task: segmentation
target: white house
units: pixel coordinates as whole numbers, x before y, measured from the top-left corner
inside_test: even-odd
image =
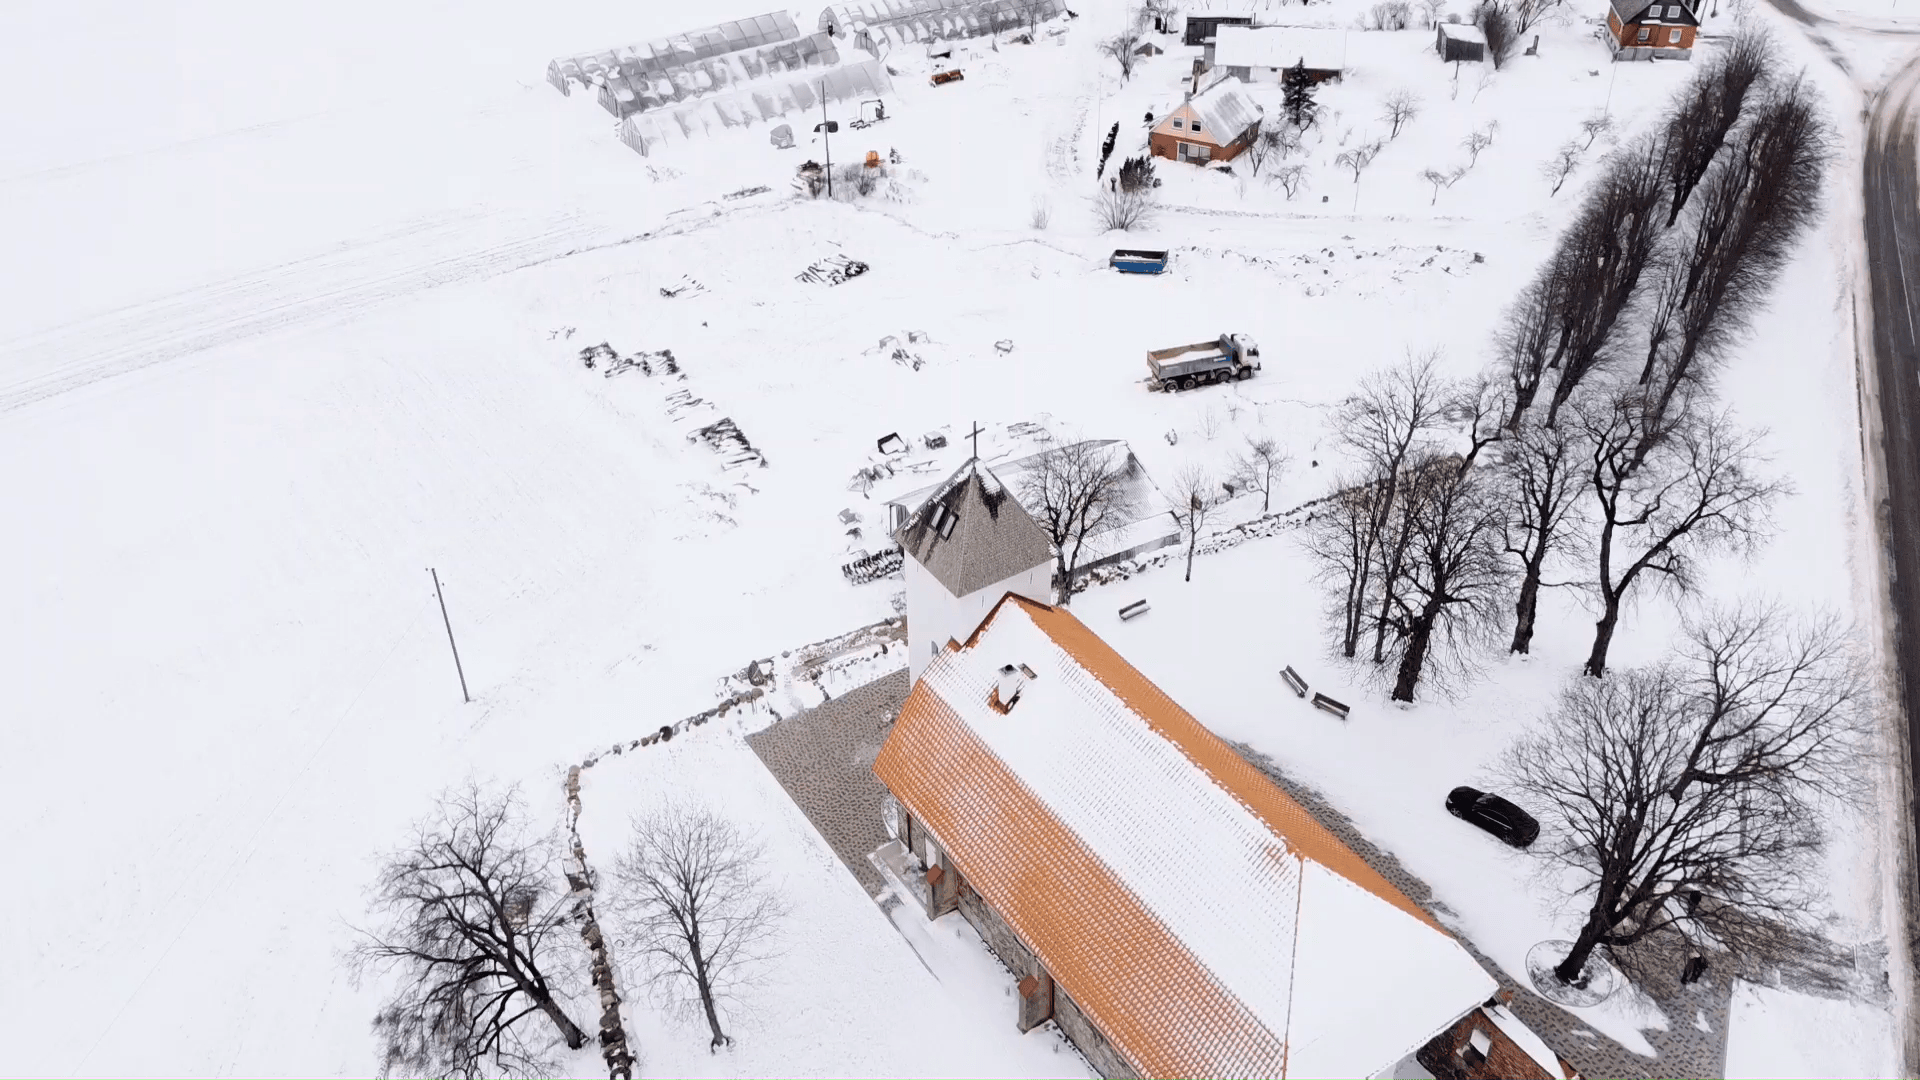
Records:
[[[908,611],[909,670],[915,680],[950,641],[965,641],[1007,592],[1051,604],[1053,556],[1045,534],[1003,484],[975,458],[966,463],[918,505],[894,534],[903,551]]]

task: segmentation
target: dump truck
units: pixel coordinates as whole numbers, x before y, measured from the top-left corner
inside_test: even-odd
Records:
[[[1214,340],[1152,351],[1146,354],[1152,388],[1167,391],[1190,389],[1204,384],[1252,377],[1261,367],[1259,348],[1249,336],[1226,332]]]

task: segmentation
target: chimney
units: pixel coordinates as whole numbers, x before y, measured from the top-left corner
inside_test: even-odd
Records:
[[[1003,713],[1009,711],[1017,701],[1026,681],[1025,669],[1010,664],[1002,667],[999,671],[993,695],[990,703]]]

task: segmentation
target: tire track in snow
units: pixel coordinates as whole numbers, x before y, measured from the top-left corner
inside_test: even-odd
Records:
[[[260,273],[238,277],[149,302],[125,307],[0,344],[0,415],[111,378],[296,325],[352,318],[388,301],[440,285],[488,277],[608,243],[618,238],[611,226],[570,213],[509,223],[508,239],[477,246],[459,241],[473,231],[499,235],[500,218],[466,218],[419,234],[419,230],[289,262]]]

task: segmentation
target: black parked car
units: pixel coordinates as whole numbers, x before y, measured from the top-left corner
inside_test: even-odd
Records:
[[[1445,804],[1449,813],[1473,824],[1513,847],[1525,848],[1535,841],[1539,832],[1538,822],[1530,815],[1504,798],[1462,785],[1450,791]]]

